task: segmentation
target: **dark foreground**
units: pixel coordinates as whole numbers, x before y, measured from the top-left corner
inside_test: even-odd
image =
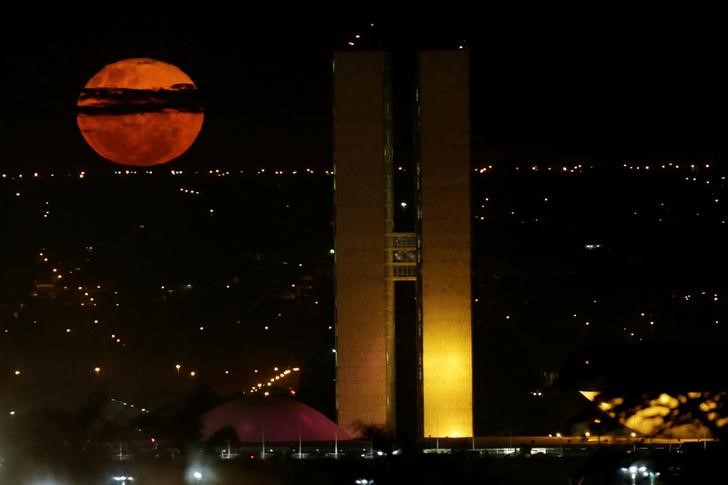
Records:
[[[20,457],[0,465],[0,484],[61,485],[123,483],[121,477],[134,477],[128,484],[168,485],[189,483],[200,484],[258,484],[265,485],[306,484],[514,484],[575,485],[724,483],[725,473],[722,468],[726,455],[723,449],[693,450],[683,453],[634,453],[628,450],[602,447],[578,456],[521,455],[506,457],[497,457],[464,451],[445,455],[414,453],[407,455],[363,459],[359,457],[296,459],[290,456],[275,456],[262,460],[256,455],[246,455],[230,460],[221,460],[215,455],[196,452],[174,458],[144,458],[119,462],[100,456],[79,456],[74,459],[55,460],[48,456],[27,460]]]

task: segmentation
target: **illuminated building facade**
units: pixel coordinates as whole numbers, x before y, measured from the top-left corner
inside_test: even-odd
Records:
[[[334,139],[336,238],[336,309],[337,409],[339,425],[355,432],[358,425],[381,425],[416,437],[472,437],[471,272],[470,195],[469,59],[467,51],[428,51],[411,55],[381,52],[337,52],[334,61]],[[411,186],[411,203],[398,202]]]

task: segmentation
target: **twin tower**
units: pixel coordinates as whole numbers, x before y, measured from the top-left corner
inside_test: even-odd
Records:
[[[336,333],[336,402],[339,424],[355,433],[360,426],[381,425],[410,437],[464,437],[473,435],[472,397],[469,55],[465,50],[416,52],[336,52],[334,59],[334,113]]]

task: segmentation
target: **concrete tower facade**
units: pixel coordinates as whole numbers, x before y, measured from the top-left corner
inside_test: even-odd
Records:
[[[334,133],[336,257],[336,345],[337,375],[336,398],[339,424],[355,432],[359,425],[383,425],[397,430],[397,378],[404,359],[416,359],[414,372],[404,378],[416,381],[416,399],[409,396],[411,411],[417,414],[417,436],[472,436],[471,280],[470,207],[469,57],[466,51],[434,51],[417,53],[414,65],[414,134],[412,142],[415,160],[412,183],[416,184],[417,223],[413,232],[395,232],[393,202],[396,196],[393,181],[393,140],[392,57],[385,52],[338,52],[334,58]],[[411,344],[414,355],[395,355],[398,333],[396,295],[400,281],[416,286],[416,306],[406,307],[416,325]]]
[[[385,324],[386,304],[385,286],[386,266],[384,243],[388,227],[385,214],[387,198],[384,188],[385,167],[389,148],[385,138],[386,126],[385,117],[386,53],[339,53],[335,59],[334,93],[335,226],[336,296],[336,318],[337,410],[339,423],[351,430],[358,423],[387,423],[387,401],[390,396],[387,384],[386,328]]]
[[[428,52],[419,54],[419,97],[420,151],[419,168],[420,222],[419,227],[420,249],[420,301],[422,312],[422,358],[423,427],[424,436],[472,436],[471,247],[469,69],[467,52],[451,52]]]

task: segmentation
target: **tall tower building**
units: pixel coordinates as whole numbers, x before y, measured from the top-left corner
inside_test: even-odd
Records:
[[[472,436],[471,278],[470,205],[469,57],[466,51],[421,51],[402,66],[401,58],[386,52],[337,52],[334,61],[334,117],[336,305],[337,412],[339,424],[355,432],[360,425],[382,425],[420,437]],[[399,222],[395,204],[402,186],[395,183],[396,159],[405,155],[412,159],[405,162],[414,192],[412,225]],[[409,143],[409,149],[395,150]]]

